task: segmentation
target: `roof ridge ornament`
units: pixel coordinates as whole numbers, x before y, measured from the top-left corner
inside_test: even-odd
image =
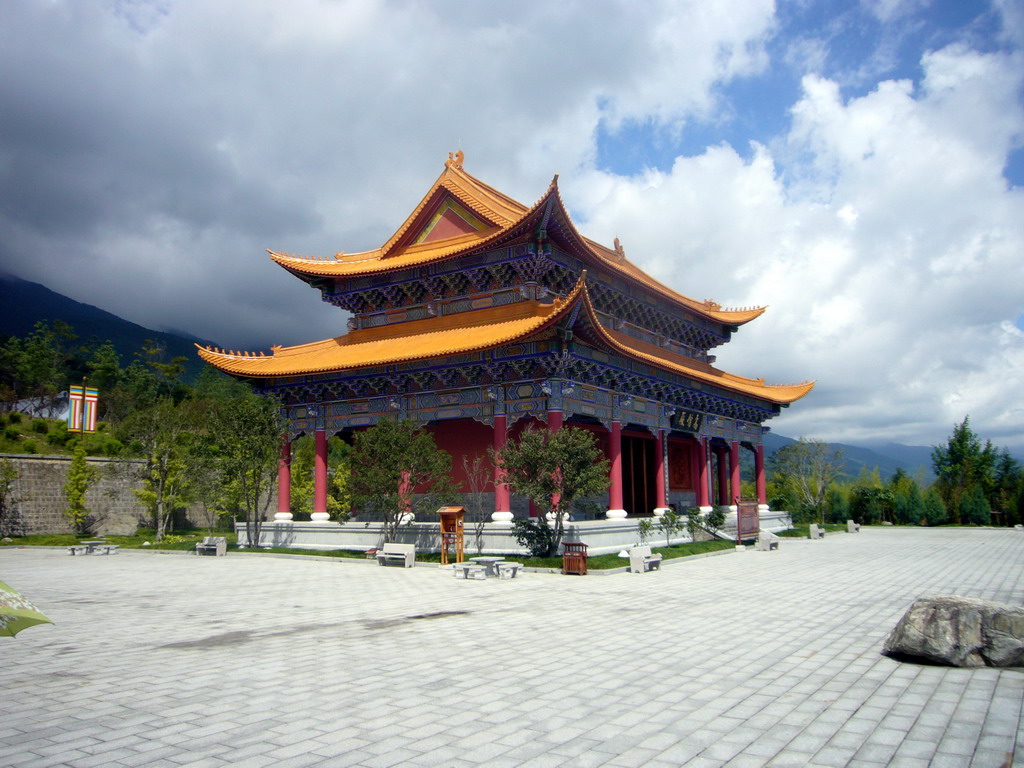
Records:
[[[621,260],[625,260],[626,258],[624,249],[618,237],[614,238],[614,251],[617,257]]]
[[[451,168],[455,170],[463,170],[464,155],[463,151],[460,149],[453,153],[449,152],[448,159],[445,163],[445,168]]]

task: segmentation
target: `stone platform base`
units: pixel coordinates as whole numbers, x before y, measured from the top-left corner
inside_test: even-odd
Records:
[[[269,521],[263,524],[259,546],[268,546],[307,549],[364,551],[380,546],[383,541],[383,525],[378,522],[351,521],[346,523],[324,522]],[[639,543],[638,521],[652,518],[628,518],[621,520],[597,520],[566,523],[564,541],[581,541],[588,544],[588,555],[612,554]],[[516,542],[508,526],[485,523],[479,526],[470,522],[465,525],[465,547],[467,554],[528,554],[527,550]],[[411,523],[401,529],[398,541],[415,545],[419,552],[438,552],[440,548],[439,525],[437,521]],[[773,532],[787,530],[793,526],[788,512],[768,512],[761,515],[761,528]],[[249,546],[245,524],[235,524],[239,544]],[[654,546],[665,546],[665,538],[656,527],[648,543]],[[671,544],[691,542],[690,536],[683,530],[672,537]],[[722,532],[728,537],[735,533],[735,528],[730,532],[728,525]]]

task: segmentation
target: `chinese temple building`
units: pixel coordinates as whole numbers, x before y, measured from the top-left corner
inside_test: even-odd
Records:
[[[765,308],[730,308],[689,298],[660,283],[629,261],[617,239],[610,249],[585,237],[574,227],[559,194],[557,175],[535,205],[523,205],[465,172],[459,151],[399,228],[376,250],[317,258],[270,252],[274,261],[352,315],[345,335],[297,346],[275,347],[267,354],[201,348],[199,354],[208,364],[280,398],[290,424],[280,462],[277,520],[289,520],[289,443],[305,433],[316,436],[314,520],[327,520],[327,440],[330,435],[348,436],[385,418],[406,417],[420,423],[453,458],[453,474],[468,492],[462,457],[488,456],[531,423],[555,430],[571,424],[592,431],[610,461],[610,489],[600,517],[617,518],[662,514],[667,508],[734,506],[741,495],[740,450],[752,451],[757,503],[766,510],[763,423],[809,392],[814,384],[775,385],[715,368],[712,352]],[[493,475],[493,522],[503,524],[529,513],[526,500],[513,497],[499,474]]]

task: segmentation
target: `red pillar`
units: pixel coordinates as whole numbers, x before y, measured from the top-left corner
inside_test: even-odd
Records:
[[[312,520],[325,520],[330,519],[327,510],[328,453],[328,441],[325,429],[316,429],[315,434],[315,459],[314,482],[314,508]]]
[[[742,492],[741,487],[741,481],[739,451],[739,442],[734,440],[730,442],[729,451],[730,489],[729,504],[737,504]]]
[[[703,437],[697,439],[697,457],[698,471],[696,476],[697,480],[697,505],[700,507],[706,507],[710,506],[708,462],[707,439]]]
[[[549,410],[547,416],[547,425],[550,432],[556,432],[560,429],[563,423],[563,412],[559,410]]]
[[[755,448],[755,480],[757,501],[759,505],[767,505],[766,488],[766,482],[763,444],[758,444]]]
[[[504,482],[504,475],[496,464],[494,470],[495,505],[493,518],[494,522],[506,522],[511,520],[510,490],[508,484]],[[503,450],[507,442],[507,419],[506,415],[494,416],[493,449],[496,455]]]
[[[718,495],[717,503],[723,506],[730,505],[728,483],[729,485],[728,469],[725,458],[726,450],[724,446],[718,445],[714,445],[714,451],[717,465]]]
[[[660,509],[667,508],[666,481],[665,483],[666,467],[666,456],[667,442],[664,430],[659,429],[657,433],[656,454],[655,468],[656,476],[655,480],[656,500],[656,507]]]
[[[278,519],[290,519],[291,514],[290,509],[291,455],[291,446],[287,431],[282,437],[281,447],[278,466],[277,513]]]
[[[623,509],[623,488],[621,446],[621,422],[617,420],[612,420],[608,446],[610,469],[609,511],[618,511]]]

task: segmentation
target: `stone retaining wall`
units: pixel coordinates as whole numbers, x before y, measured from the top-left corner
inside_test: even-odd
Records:
[[[71,533],[72,529],[65,514],[66,502],[64,487],[71,460],[69,456],[15,455],[0,454],[0,458],[10,459],[18,473],[14,488],[26,534],[48,534]],[[141,465],[142,461],[99,458],[87,458],[88,464],[98,470],[98,478],[86,493],[86,504],[93,522],[89,529],[95,535],[133,535],[147,516],[145,508],[141,505],[133,492],[139,485],[134,469]]]

